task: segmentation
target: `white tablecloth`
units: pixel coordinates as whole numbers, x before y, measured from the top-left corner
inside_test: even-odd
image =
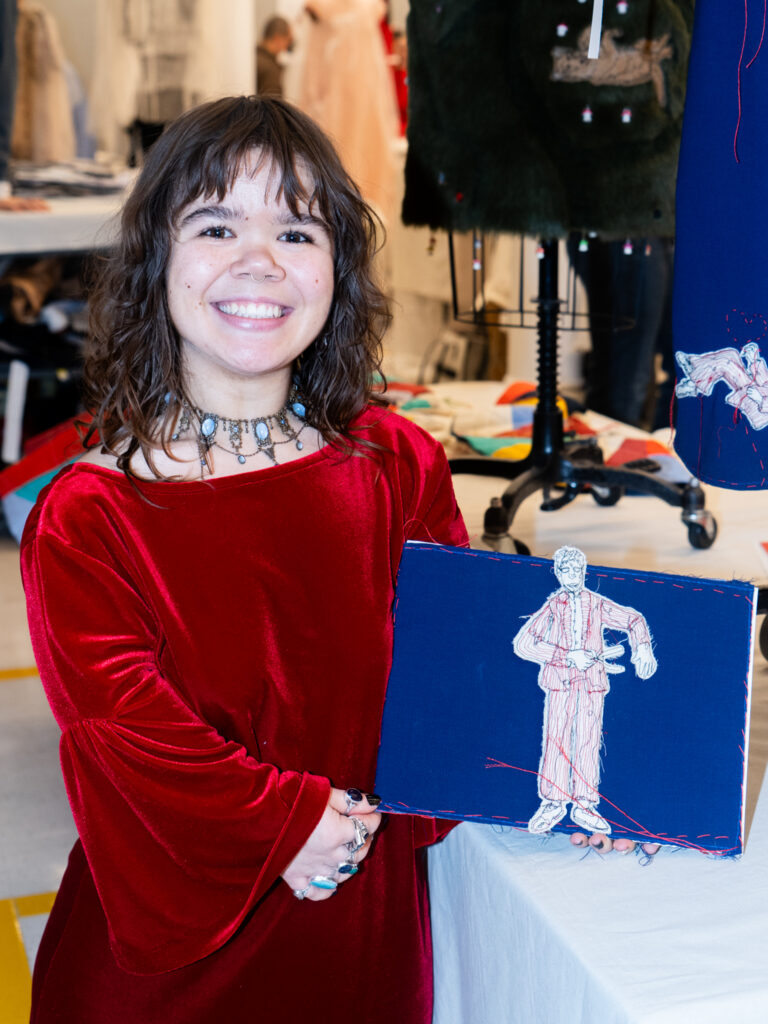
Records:
[[[644,867],[635,855],[583,855],[562,835],[541,839],[484,825],[463,823],[429,854],[435,955],[436,993],[435,1024],[711,1024],[764,1024],[768,1019],[768,793],[764,793],[754,821],[747,851],[740,860],[719,860],[689,851],[665,849]]]
[[[462,823],[429,854],[436,988],[435,1024],[764,1024],[768,1021],[768,782],[763,783],[768,755],[768,665],[758,651],[755,658],[747,799],[747,845],[741,859],[721,859],[667,846],[645,867],[636,855],[582,853],[563,834],[540,838],[493,826]],[[625,498],[614,509],[598,509],[585,498],[557,513],[539,513],[532,497],[520,519],[520,534],[548,556],[558,542],[578,543],[592,560],[646,566],[705,575],[763,576],[756,540],[768,535],[762,528],[768,496],[708,490],[708,501],[716,506],[722,533],[709,553],[687,550],[675,512],[651,498]],[[476,521],[482,495],[495,493],[491,481],[457,477],[459,498],[477,545]],[[653,755],[638,735],[636,756],[638,772]],[[653,537],[653,553],[642,550]]]
[[[583,853],[561,835],[541,838],[492,826],[462,823],[429,854],[436,985],[436,1024],[768,1024],[768,783],[763,783],[768,755],[768,664],[759,652],[755,654],[747,800],[747,844],[741,859],[721,859],[667,847],[645,867],[635,855]],[[715,511],[721,532],[707,552],[690,548],[677,510],[648,497],[625,497],[613,508],[599,508],[586,496],[558,512],[541,513],[536,497],[528,498],[516,518],[513,532],[537,554],[549,557],[563,542],[578,545],[593,563],[764,582],[766,565],[758,543],[768,539],[768,492],[748,493],[707,488],[707,506]],[[474,546],[481,546],[482,513],[490,496],[504,491],[504,481],[458,476],[454,480]],[[482,400],[480,384],[450,390],[454,401]],[[636,756],[638,772],[653,755],[638,734]],[[615,444],[610,432],[602,439],[611,451]]]

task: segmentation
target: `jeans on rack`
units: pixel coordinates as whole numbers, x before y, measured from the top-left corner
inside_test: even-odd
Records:
[[[572,234],[568,241],[568,253],[576,274],[581,279],[588,299],[591,342],[591,350],[586,362],[586,405],[595,411],[633,425],[654,429],[667,425],[674,382],[674,351],[671,318],[672,276],[674,241],[670,238],[644,238],[625,241],[589,238],[587,251],[580,251],[581,235]],[[660,353],[667,378],[657,390],[655,379],[655,356]]]

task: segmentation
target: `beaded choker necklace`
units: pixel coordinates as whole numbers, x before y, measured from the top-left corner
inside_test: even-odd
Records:
[[[172,436],[173,441],[179,440],[189,429],[194,417],[199,425],[196,438],[202,470],[207,466],[207,454],[213,446],[233,456],[242,466],[248,459],[261,454],[266,455],[274,465],[279,463],[274,449],[279,445],[294,443],[297,450],[303,450],[303,441],[299,438],[306,426],[306,409],[294,386],[284,406],[276,413],[266,416],[249,419],[231,419],[199,408],[183,405],[176,431]],[[228,437],[229,447],[216,439],[220,427]],[[289,412],[302,422],[297,431],[289,421]],[[252,439],[251,450],[244,450],[244,435],[250,435]],[[272,431],[278,427],[284,436],[278,439],[273,438]]]

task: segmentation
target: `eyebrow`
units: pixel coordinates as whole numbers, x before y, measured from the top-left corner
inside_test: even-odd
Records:
[[[215,204],[198,207],[183,216],[179,222],[179,226],[185,226],[198,220],[210,217],[223,220],[246,220],[245,212],[240,208],[233,208]],[[276,218],[276,223],[280,225],[313,225],[327,230],[327,224],[321,219],[307,212],[302,214],[294,215],[290,210],[286,210]]]
[[[243,211],[215,204],[198,207],[184,215],[180,221],[180,227],[198,220],[211,217],[227,220],[237,220],[243,218]]]

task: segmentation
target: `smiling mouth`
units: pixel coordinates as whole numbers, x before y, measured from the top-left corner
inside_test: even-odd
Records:
[[[278,305],[263,303],[225,303],[217,303],[217,308],[225,314],[242,318],[257,320],[276,319],[284,315],[285,307]]]

